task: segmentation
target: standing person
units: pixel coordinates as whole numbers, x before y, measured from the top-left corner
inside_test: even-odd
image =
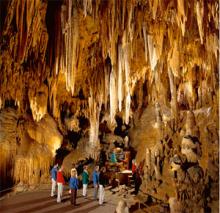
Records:
[[[93,172],[93,178],[94,192],[94,199],[97,200],[98,189],[99,183],[99,166],[96,166],[94,171]]]
[[[78,186],[77,171],[75,170],[71,170],[71,177],[69,183],[69,185],[71,192],[70,200],[72,205],[76,206],[76,201]]]
[[[116,152],[115,154],[115,149],[112,150],[111,158],[112,159],[110,159],[112,163],[117,163]]]
[[[141,170],[137,169],[135,175],[135,181],[134,179],[135,185],[135,189],[134,194],[137,195],[139,191],[139,189],[142,183],[142,180],[140,175],[140,171]]]
[[[52,185],[51,193],[51,197],[54,197],[56,192],[56,187],[57,173],[58,164],[55,164],[51,171],[51,175]]]
[[[137,167],[136,160],[134,158],[132,161],[132,175],[134,175],[136,171]]]
[[[103,166],[100,172],[99,179],[99,205],[102,205],[104,201],[105,191],[105,187],[108,183],[108,182],[106,174],[106,168],[104,167]]]
[[[63,192],[63,186],[65,183],[65,181],[62,173],[63,169],[63,166],[61,166],[58,171],[57,174],[57,180],[58,190],[57,199],[57,203],[60,203],[61,201],[62,196]]]
[[[86,197],[87,195],[87,188],[89,181],[88,166],[86,165],[85,164],[84,169],[82,174],[82,178],[83,190],[83,196]]]
[[[72,163],[72,166],[71,173],[73,169],[74,170],[77,172],[76,165],[75,163]],[[78,175],[77,173],[75,174]]]

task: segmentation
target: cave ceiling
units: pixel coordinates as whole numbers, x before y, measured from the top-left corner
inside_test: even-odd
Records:
[[[109,115],[109,126],[115,122],[114,118],[117,113],[127,125],[135,110],[143,108],[146,104],[159,104],[169,107],[174,117],[178,117],[178,111],[185,102],[186,110],[192,110],[217,103],[218,89],[218,75],[219,37],[218,33],[219,23],[219,4],[217,0],[193,0],[189,1],[179,0],[96,0],[58,0],[54,1],[40,0],[5,0],[0,3],[1,14],[0,37],[0,107],[4,108],[11,100],[21,113],[31,111],[34,120],[39,121],[48,113],[58,121],[65,106],[69,108],[72,118],[73,127],[77,124],[76,117],[83,116],[90,120],[90,141],[95,141],[98,136],[97,124],[101,113]],[[143,90],[142,94],[137,95],[139,90]],[[67,124],[71,127],[71,122]]]

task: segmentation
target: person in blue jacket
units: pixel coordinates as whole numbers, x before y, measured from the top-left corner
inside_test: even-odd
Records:
[[[55,196],[56,191],[56,187],[57,173],[58,164],[55,164],[51,171],[51,175],[52,185],[51,193],[51,197]]]
[[[98,189],[99,185],[99,166],[96,166],[93,172],[93,178],[94,192],[94,199],[97,200]]]
[[[76,202],[77,193],[78,187],[78,183],[77,174],[76,170],[71,170],[71,177],[69,181],[69,185],[71,192],[70,198],[71,204],[75,206],[77,205]]]

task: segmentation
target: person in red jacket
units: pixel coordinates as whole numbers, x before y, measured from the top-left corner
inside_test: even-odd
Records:
[[[136,160],[134,158],[132,161],[132,175],[134,176],[136,172],[137,168]]]
[[[65,181],[62,173],[63,169],[63,166],[61,166],[58,171],[57,174],[57,182],[58,188],[57,199],[57,203],[60,203],[61,201],[62,196],[63,192],[63,187],[65,183]]]

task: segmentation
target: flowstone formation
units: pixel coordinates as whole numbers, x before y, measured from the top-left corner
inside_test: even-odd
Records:
[[[67,162],[67,171],[71,166],[67,159],[76,162],[80,152],[84,158],[97,159],[103,142],[114,143],[108,137],[119,136],[121,141],[129,137],[129,145],[137,152],[136,159],[144,171],[143,181],[141,187],[145,193],[157,196],[165,202],[167,196],[175,198],[175,189],[170,168],[170,161],[176,154],[191,155],[191,160],[196,159],[194,150],[200,157],[198,161],[205,178],[205,187],[209,187],[204,204],[212,209],[218,199],[216,187],[218,183],[218,165],[219,125],[218,121],[219,113],[218,105],[219,97],[219,44],[219,2],[215,0],[167,0],[163,1],[153,0],[100,0],[96,1],[88,0],[13,0],[9,1],[0,1],[0,116],[1,120],[0,151],[3,156],[0,161],[3,179],[1,188],[7,188],[6,177],[10,177],[11,184],[21,182],[29,184],[49,181],[49,166],[54,163],[54,156],[61,161]],[[186,143],[186,147],[191,146],[193,151],[182,149],[181,140],[187,135],[198,138],[199,143],[194,145]],[[20,165],[25,165],[25,174],[17,172]]]

